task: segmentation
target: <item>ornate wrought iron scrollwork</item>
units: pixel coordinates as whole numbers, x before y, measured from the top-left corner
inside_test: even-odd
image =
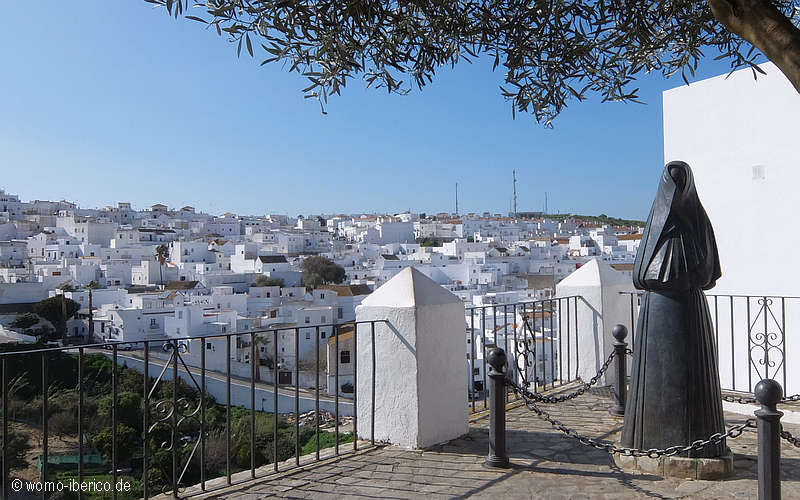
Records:
[[[517,373],[522,386],[525,387],[535,386],[538,382],[538,374],[536,368],[536,344],[535,331],[531,326],[527,317],[523,315],[522,320],[523,327],[522,332],[522,339],[518,339],[515,344],[515,365],[514,369]]]
[[[200,416],[204,396],[200,387],[181,355],[186,352],[186,346],[175,342],[164,343],[164,351],[171,353],[148,393],[148,407],[144,410],[149,412],[151,423],[146,430],[146,439],[165,431],[166,437],[159,445],[160,449],[171,453],[179,459],[173,461],[172,471],[167,467],[158,467],[163,482],[162,489],[164,493],[172,491],[174,484],[179,488],[201,442],[200,436],[202,425]],[[196,390],[199,395],[196,401],[186,396],[178,396],[177,385],[173,385],[173,396],[154,399],[158,389],[169,381],[164,381],[164,374],[171,369],[173,373],[172,384],[178,384],[179,377],[174,376],[181,370],[188,374],[187,381],[191,381],[190,388]]]
[[[784,344],[785,334],[782,323],[775,315],[773,309],[773,299],[769,297],[762,297],[758,299],[759,306],[758,311],[748,326],[750,368],[755,371],[759,379],[776,378],[784,363]]]

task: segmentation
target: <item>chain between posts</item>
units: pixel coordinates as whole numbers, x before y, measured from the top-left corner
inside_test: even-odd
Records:
[[[572,393],[558,396],[550,396],[527,392],[528,396],[530,399],[544,403],[552,404],[564,402],[575,398],[583,394],[589,389],[597,383],[600,378],[607,370],[616,354],[616,351],[612,351],[595,376],[592,377],[589,382],[582,383],[582,386]],[[514,388],[517,385],[510,382]]]
[[[506,384],[511,387],[515,394],[523,399],[527,408],[561,432],[585,445],[593,447],[611,454],[620,454],[625,456],[657,458],[703,449],[707,446],[717,444],[727,438],[735,439],[741,435],[746,428],[757,428],[756,419],[750,418],[743,423],[733,426],[724,433],[716,433],[704,440],[697,440],[688,445],[676,445],[661,449],[652,448],[645,450],[635,448],[619,447],[612,443],[582,435],[576,430],[566,426],[563,422],[553,417],[545,410],[536,405],[536,402],[553,404],[567,401],[580,396],[597,383],[600,378],[607,370],[616,355],[616,351],[612,351],[595,376],[575,391],[569,394],[558,396],[549,396],[533,393],[519,385],[511,379],[506,379]],[[726,401],[746,404],[759,402],[754,398],[748,398],[723,394],[722,399]],[[796,447],[800,447],[800,438],[795,437],[781,426],[780,437]],[[792,396],[781,398],[780,403],[800,401],[800,393]],[[626,348],[626,354],[633,355],[632,349]]]
[[[781,426],[780,434],[779,434],[781,438],[786,440],[794,446],[800,448],[800,438],[795,437],[789,432],[783,429],[783,426]]]
[[[744,404],[758,403],[758,400],[754,398],[745,397],[729,395],[723,395],[722,400],[729,402]],[[782,403],[800,402],[800,393],[792,396],[781,398],[779,402]]]
[[[727,438],[735,438],[741,435],[746,428],[756,428],[756,419],[748,419],[743,423],[732,427],[724,433],[716,433],[704,440],[697,440],[689,445],[677,445],[662,449],[651,448],[647,450],[625,447],[619,447],[612,443],[582,435],[576,430],[566,426],[563,422],[553,417],[545,410],[536,405],[534,399],[539,396],[521,387],[513,381],[507,380],[507,384],[512,388],[517,395],[523,398],[527,407],[541,418],[569,437],[576,439],[581,443],[612,454],[620,454],[626,456],[657,458],[664,456],[671,456],[681,453],[700,450],[707,446],[716,444]]]

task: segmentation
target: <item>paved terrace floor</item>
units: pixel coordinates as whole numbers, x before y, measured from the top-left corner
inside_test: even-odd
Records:
[[[353,498],[380,499],[482,497],[497,499],[549,499],[702,498],[757,498],[756,433],[748,428],[739,438],[727,441],[735,460],[735,477],[721,481],[699,481],[664,478],[644,473],[622,471],[611,461],[608,454],[581,444],[574,439],[566,438],[523,406],[510,410],[507,417],[507,437],[512,466],[509,470],[492,470],[482,466],[488,447],[487,418],[472,422],[469,435],[425,451],[410,451],[390,446],[381,447],[353,455],[342,456],[274,476],[261,481],[216,492],[204,497],[218,499],[305,498],[324,499]],[[571,402],[545,406],[552,415],[585,434],[615,441],[623,422],[607,413],[611,400],[601,392],[584,395]],[[782,439],[782,491],[784,499],[800,498],[800,451]],[[745,421],[745,415],[725,413],[728,426]],[[786,424],[784,428],[796,435],[800,434],[800,425]]]

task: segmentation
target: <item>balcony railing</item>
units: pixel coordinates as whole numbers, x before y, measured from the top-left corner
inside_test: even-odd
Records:
[[[510,366],[514,367],[513,374],[515,378],[533,381],[529,389],[536,392],[572,382],[578,378],[578,306],[585,303],[584,298],[577,296],[564,297],[504,304],[490,304],[466,308],[468,339],[468,380],[472,382],[468,388],[469,405],[473,413],[487,407],[488,397],[486,354],[495,345],[504,349],[508,356]],[[520,370],[533,371],[532,374],[520,374]],[[476,346],[476,337],[480,339],[480,346]]]
[[[9,498],[12,469],[30,467],[26,462],[28,451],[39,451],[40,483],[76,480],[81,485],[86,478],[106,477],[114,486],[123,478],[131,483],[133,494],[146,498],[166,492],[177,498],[180,494],[206,492],[269,475],[320,460],[320,450],[331,447],[334,456],[374,446],[375,325],[383,320],[310,326],[316,333],[310,353],[296,357],[293,369],[280,371],[279,335],[289,333],[296,354],[301,352],[301,337],[309,326],[169,339],[33,349],[0,353],[2,372],[2,462],[3,498]],[[370,335],[372,401],[357,401],[357,335]],[[351,398],[340,402],[340,331],[352,331],[350,359],[353,365]],[[358,404],[371,404],[371,436],[356,436]],[[272,364],[262,375],[260,363],[235,361],[236,344],[249,347],[249,361],[271,355]],[[332,395],[321,394],[320,386],[330,376],[337,387]],[[352,415],[352,429],[347,433],[340,432],[341,418]],[[309,388],[301,388],[301,367],[313,379]],[[322,416],[333,414],[332,431],[323,430]],[[335,340],[320,339],[320,328],[333,329]],[[54,434],[59,438],[60,453],[51,452]],[[281,384],[287,371],[293,374],[292,384]],[[326,375],[321,355],[333,365]],[[41,439],[37,444],[32,437],[40,433]],[[107,493],[116,498],[117,488]]]
[[[739,392],[753,392],[755,386],[761,379],[773,379],[780,383],[787,394],[800,392],[800,367],[786,362],[793,347],[800,351],[800,342],[787,335],[787,328],[800,320],[800,297],[790,296],[706,294],[710,313],[713,321],[718,353],[721,386],[723,390]],[[641,293],[635,292],[624,292],[629,298],[631,327],[629,344],[634,347]]]
[[[333,456],[375,445],[375,326],[386,319],[155,340],[34,349],[0,353],[2,388],[3,488],[7,499],[12,469],[30,467],[24,462],[31,450],[38,451],[41,482],[106,477],[115,485],[122,478],[131,481],[136,495],[146,498],[165,492],[176,496],[210,491],[295,468],[324,458],[319,451],[330,447]],[[472,413],[487,407],[487,351],[496,344],[507,352],[514,382],[534,393],[576,381],[587,368],[579,366],[582,337],[597,334],[593,320],[599,313],[581,296],[570,296],[506,304],[493,304],[465,308],[467,370],[466,395]],[[794,297],[708,295],[717,338],[723,388],[749,392],[761,378],[774,378],[788,387],[797,373],[786,363],[787,327],[800,311],[800,300]],[[630,346],[634,346],[638,293],[618,296],[630,304]],[[359,405],[369,409],[371,436],[356,436]],[[367,363],[370,385],[359,389],[356,362]],[[372,352],[358,354],[358,338],[372,346]],[[331,415],[330,432],[325,431],[321,418],[328,410]],[[319,387],[327,381],[336,389],[328,396]],[[352,430],[343,428],[342,416],[352,416]],[[342,360],[350,360],[352,373],[338,368]],[[333,338],[319,339],[324,330],[335,332]],[[52,451],[53,436],[59,437],[59,450]],[[309,330],[315,333],[311,344],[305,336]],[[281,354],[291,362],[282,363]]]

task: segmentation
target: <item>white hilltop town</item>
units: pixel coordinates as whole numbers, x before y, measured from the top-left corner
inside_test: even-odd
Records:
[[[206,369],[223,373],[229,360],[233,374],[248,377],[251,372],[251,340],[255,340],[259,380],[271,384],[277,371],[280,384],[316,387],[315,354],[321,350],[323,381],[327,378],[326,393],[339,395],[353,397],[353,324],[356,307],[377,288],[410,266],[461,299],[466,305],[467,368],[473,375],[471,391],[484,391],[483,350],[468,346],[508,342],[512,335],[522,335],[522,315],[529,314],[541,342],[553,341],[557,334],[548,320],[552,310],[527,313],[501,306],[552,298],[557,283],[594,259],[629,277],[641,236],[641,225],[611,225],[606,217],[550,216],[532,213],[503,216],[499,214],[390,214],[320,215],[292,218],[285,215],[244,216],[228,213],[218,216],[200,212],[189,206],[175,209],[159,203],[143,209],[121,201],[115,206],[89,210],[66,201],[22,201],[15,195],[0,189],[0,338],[5,342],[34,342],[44,340],[66,344],[116,344],[119,350],[142,351],[144,341],[184,339],[186,363],[198,365],[204,349]],[[62,294],[80,307],[61,329],[33,313],[38,302]],[[304,286],[303,261],[323,256],[343,269],[339,282],[324,282],[315,288]],[[553,361],[543,347],[539,360],[541,367]],[[329,348],[338,341],[338,363]],[[549,378],[544,367],[541,379]]]

